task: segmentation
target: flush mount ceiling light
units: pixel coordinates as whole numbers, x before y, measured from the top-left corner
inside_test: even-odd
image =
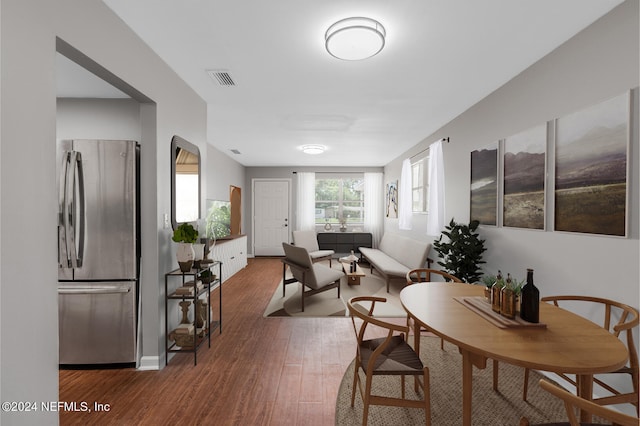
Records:
[[[362,60],[373,56],[380,52],[385,44],[386,31],[380,23],[372,19],[364,17],[351,17],[339,21],[330,26],[325,35],[325,45],[328,52],[333,56],[339,59],[348,60]]]
[[[325,151],[325,147],[321,145],[305,145],[303,146],[302,147],[302,151],[306,154],[315,155],[323,153]]]

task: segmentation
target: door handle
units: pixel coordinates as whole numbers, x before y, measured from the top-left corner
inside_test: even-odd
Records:
[[[106,286],[84,287],[67,287],[58,287],[58,294],[120,294],[129,293],[131,290],[131,288],[127,286]]]
[[[78,176],[77,178],[78,184],[78,194],[79,200],[77,200],[79,204],[78,211],[78,216],[77,220],[79,223],[78,236],[79,234],[76,258],[77,267],[81,267],[83,262],[85,241],[86,222],[85,211],[85,197],[84,174],[82,162],[82,157],[80,152],[76,152],[75,170],[76,168]]]
[[[84,178],[81,153],[76,151],[69,152],[69,161],[70,167],[68,168],[66,184],[65,221],[67,253],[70,253],[69,259],[70,267],[77,268],[82,266],[83,260],[85,237],[85,209]],[[75,197],[77,188],[78,194],[78,198]],[[76,232],[78,237],[76,242]]]
[[[67,189],[69,177],[70,152],[65,152],[63,159],[60,179],[59,198],[59,224],[58,241],[59,247],[58,251],[59,261],[59,266],[62,268],[68,268],[72,267],[69,249],[68,238],[69,221],[68,202],[68,193]]]

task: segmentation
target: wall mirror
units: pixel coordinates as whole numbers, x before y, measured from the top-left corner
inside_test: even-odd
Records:
[[[171,207],[172,223],[174,230],[179,223],[197,221],[200,217],[200,192],[201,168],[200,155],[198,147],[178,136],[173,136],[171,143]]]

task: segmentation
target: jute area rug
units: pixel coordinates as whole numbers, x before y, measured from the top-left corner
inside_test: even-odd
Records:
[[[285,297],[282,296],[282,281],[278,285],[264,313],[264,317],[313,317],[348,316],[346,301],[355,296],[377,296],[387,298],[387,303],[376,305],[376,315],[382,317],[406,317],[406,312],[400,303],[399,294],[403,286],[402,280],[391,280],[390,293],[386,293],[386,283],[379,275],[370,273],[369,267],[362,267],[363,272],[367,275],[361,278],[361,285],[348,285],[346,276],[341,279],[341,297],[337,298],[337,289],[332,289],[310,296],[305,296],[305,312],[301,311],[301,284],[296,282],[287,285]],[[342,270],[340,262],[332,261],[332,269]],[[289,269],[287,269],[287,278],[291,277]],[[329,266],[328,261],[322,264]]]
[[[544,391],[537,385],[542,375],[531,370],[529,383],[528,402],[522,401],[523,377],[523,369],[504,363],[499,363],[499,382],[498,391],[492,390],[492,362],[488,361],[487,369],[481,370],[474,367],[473,374],[473,387],[472,422],[474,426],[517,426],[521,417],[526,416],[532,424],[562,421],[567,421],[566,413],[562,402]],[[440,350],[440,339],[433,337],[421,337],[421,358],[430,370],[431,418],[432,426],[462,425],[462,376],[461,357],[456,346],[445,342],[444,350]],[[354,408],[349,407],[353,381],[354,365],[353,361],[345,373],[339,389],[336,404],[336,426],[362,425],[363,406],[361,397],[357,389]],[[376,406],[370,406],[368,420],[370,426],[409,425],[425,425],[425,410],[411,408]],[[400,377],[381,377],[374,377],[373,384],[374,393],[389,396],[400,397]],[[412,377],[406,380],[406,395],[410,397],[415,396]],[[364,384],[364,375],[360,373],[362,379]]]

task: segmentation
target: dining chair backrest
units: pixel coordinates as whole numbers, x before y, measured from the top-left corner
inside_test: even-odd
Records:
[[[531,425],[526,418],[521,419],[520,426],[542,426],[548,425],[561,426],[581,426],[576,414],[576,409],[583,410],[606,420],[616,425],[625,426],[638,426],[640,419],[623,413],[619,411],[604,407],[573,394],[560,387],[542,378],[539,382],[540,387],[563,401],[569,422],[563,423],[548,423],[544,425],[539,424],[535,425]]]
[[[459,282],[459,283],[463,282],[462,280],[449,273],[445,271],[427,268],[419,268],[409,271],[406,275],[407,286],[408,285],[418,282],[428,282],[432,281],[431,276],[432,274],[441,276],[446,281]]]
[[[575,295],[544,296],[540,301],[552,303],[556,306],[562,307],[569,303],[576,302],[593,304],[601,307],[604,315],[600,325],[605,329],[620,339],[628,349],[628,365],[609,374],[623,373],[631,376],[633,392],[620,391],[597,377],[594,377],[594,381],[614,395],[595,399],[593,400],[600,405],[627,403],[635,405],[637,414],[640,414],[639,407],[639,367],[638,354],[633,336],[634,330],[640,323],[638,310],[626,304],[608,299],[596,297]],[[573,382],[565,377],[568,381]]]

